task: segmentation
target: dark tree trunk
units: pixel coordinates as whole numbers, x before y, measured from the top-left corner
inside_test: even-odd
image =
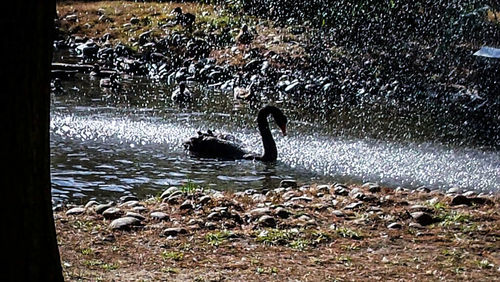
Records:
[[[2,44],[0,76],[4,82],[0,86],[1,91],[0,110],[2,116],[0,123],[3,142],[1,146],[3,164],[0,188],[2,192],[2,244],[3,270],[1,276],[3,281],[63,281],[53,216],[51,208],[49,134],[50,76],[50,66],[52,55],[52,42],[55,5],[54,0],[5,1],[2,5],[2,15],[0,19],[0,35]]]

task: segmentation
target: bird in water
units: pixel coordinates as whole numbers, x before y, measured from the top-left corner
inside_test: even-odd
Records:
[[[253,41],[254,37],[255,36],[251,33],[246,24],[244,24],[241,29],[239,33],[236,37],[235,39],[237,43],[242,44],[249,44]]]
[[[183,13],[182,8],[180,7],[176,7],[172,12],[175,16],[175,23],[180,25],[184,27],[191,28],[195,21],[196,17],[194,14],[188,13]]]
[[[241,87],[237,86],[233,88],[233,98],[237,100],[250,100],[254,98],[254,91],[253,87],[254,85],[254,81],[247,86],[245,87]]]
[[[173,91],[171,97],[172,101],[179,103],[186,103],[191,101],[192,99],[192,95],[191,91],[187,88],[185,83],[183,82],[181,82],[176,90]]]
[[[271,115],[282,131],[283,135],[286,136],[286,132],[287,118],[279,108],[272,106],[266,106],[259,111],[257,117],[258,128],[261,136],[264,149],[263,155],[258,155],[244,151],[234,136],[221,134],[215,134],[210,130],[206,133],[198,132],[198,136],[190,138],[188,141],[184,142],[184,147],[193,154],[197,156],[202,157],[225,159],[253,159],[265,162],[271,162],[276,161],[278,155],[276,145],[269,127],[268,117]]]

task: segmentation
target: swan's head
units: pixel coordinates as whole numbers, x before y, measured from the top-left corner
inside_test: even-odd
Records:
[[[171,13],[171,14],[175,14],[179,15],[183,13],[182,8],[180,7],[176,7]]]
[[[275,121],[278,126],[281,130],[283,134],[283,136],[286,136],[287,134],[286,130],[287,120],[286,116],[279,110],[274,116]]]

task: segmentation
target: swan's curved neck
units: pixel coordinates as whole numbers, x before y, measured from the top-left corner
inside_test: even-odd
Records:
[[[267,119],[272,112],[265,108],[259,112],[257,117],[258,125],[259,130],[262,137],[263,147],[264,147],[264,151],[263,155],[259,158],[263,161],[275,161],[277,158],[277,151],[276,144],[274,140],[269,127],[269,123]]]

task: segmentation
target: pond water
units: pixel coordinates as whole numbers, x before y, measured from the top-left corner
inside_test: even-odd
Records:
[[[179,107],[170,101],[171,87],[161,82],[142,77],[124,77],[119,92],[99,88],[99,80],[84,74],[78,74],[73,78],[61,81],[65,93],[53,93],[51,107],[51,168],[53,197],[55,201],[85,202],[90,199],[107,200],[126,194],[133,194],[141,197],[158,194],[169,186],[193,182],[203,187],[223,190],[264,189],[277,187],[282,179],[292,178],[301,183],[358,183],[370,181],[393,187],[401,186],[411,188],[422,186],[441,189],[457,186],[465,190],[497,191],[500,181],[500,155],[497,144],[499,128],[486,126],[491,131],[485,132],[480,120],[454,120],[423,112],[422,108],[399,105],[388,107],[376,102],[360,105],[348,105],[333,101],[301,101],[302,97],[273,97],[256,104],[239,103],[234,101],[231,93],[221,93],[206,87],[190,86],[196,95],[194,103],[187,107]],[[279,158],[276,164],[265,164],[249,160],[227,161],[194,158],[184,151],[181,143],[201,130],[214,129],[234,134],[250,151],[261,152],[261,143],[255,123],[255,116],[259,108],[266,103],[278,104],[289,117],[288,136],[283,137],[273,124],[273,132],[278,146]],[[479,127],[471,126],[475,121]]]

